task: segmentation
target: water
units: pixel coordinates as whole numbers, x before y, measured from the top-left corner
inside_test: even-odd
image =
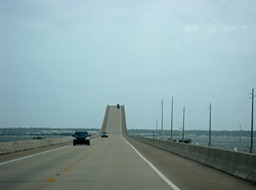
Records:
[[[225,149],[230,150],[234,150],[244,152],[249,152],[251,144],[249,136],[236,137],[232,136],[227,136],[224,135],[220,136],[212,136],[211,140],[211,147]],[[1,129],[0,138],[0,143],[3,142],[17,141],[24,140],[31,140],[36,137],[49,138],[63,137],[65,135],[51,134],[46,134],[42,133],[42,130],[36,129],[32,129],[34,130],[34,134],[33,135],[29,134],[24,134],[26,132],[31,131],[31,129],[28,129],[24,128],[26,129]],[[208,135],[195,135],[196,131],[192,133],[188,134],[184,137],[186,138],[190,138],[192,141],[192,145],[207,146],[208,148],[208,143],[209,139]],[[143,136],[147,138],[153,138],[153,134],[152,131],[147,132],[143,131],[136,131],[136,133],[132,133],[130,132],[131,135],[136,135]],[[256,138],[254,138],[253,149],[253,153],[256,153]],[[177,134],[173,136],[173,139],[181,139],[181,136],[178,131]],[[14,134],[10,133],[15,130],[15,133],[17,133],[17,131],[21,131],[23,130],[23,134]],[[93,133],[98,131],[98,129],[91,129],[90,133],[93,134]],[[155,133],[155,138],[160,138],[160,133]],[[164,136],[165,139],[169,139],[170,135],[168,134],[168,136]],[[71,132],[70,134],[67,133],[65,134],[71,136]],[[73,129],[72,130],[70,129],[72,133]],[[56,129],[53,130],[56,131]],[[6,132],[5,134],[3,133]]]
[[[211,147],[215,148],[219,148],[227,150],[231,150],[236,151],[245,152],[249,153],[251,142],[250,137],[244,137],[238,138],[240,137],[226,136],[213,136],[211,139]],[[190,139],[192,140],[191,144],[194,145],[203,146],[208,147],[209,141],[209,137],[206,135],[198,136],[190,135],[192,136],[189,135],[184,138],[186,139]],[[153,137],[153,135],[149,133],[145,134],[141,134],[134,134],[132,135],[138,136],[142,136],[146,138],[153,138]],[[163,136],[163,138],[162,139],[160,135],[155,135],[155,137],[154,138],[159,139],[171,140],[169,136]],[[253,153],[256,153],[256,138],[254,138],[253,145]],[[180,139],[181,139],[181,136],[173,136],[173,140]]]
[[[80,130],[80,128],[76,129],[72,128],[28,128],[24,127],[16,128],[9,128],[5,127],[7,128],[0,128],[0,142],[20,141],[23,140],[31,140],[34,138],[40,138],[38,139],[44,138],[42,139],[49,138],[55,138],[59,137],[72,136],[72,135],[76,130]],[[88,128],[86,129],[90,134],[94,134],[98,132],[100,130],[98,129]]]
[[[248,137],[240,137],[242,138],[234,137],[212,137],[211,140],[211,147],[226,149],[231,150],[246,152],[249,152],[251,144],[250,138]],[[192,143],[191,144],[204,146],[208,146],[209,140],[209,138],[207,137],[191,137],[192,141]],[[254,137],[254,143],[253,152],[256,153],[256,140]]]
[[[33,140],[33,138],[38,138],[38,137],[43,139],[47,138],[51,138],[62,137],[64,136],[49,135],[51,136],[39,136],[23,135],[0,135],[0,143],[3,142],[21,141],[24,140]]]

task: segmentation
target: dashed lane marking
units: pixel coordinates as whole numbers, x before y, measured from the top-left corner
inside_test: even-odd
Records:
[[[48,181],[48,183],[52,183],[52,182],[56,181],[56,178],[49,178]]]

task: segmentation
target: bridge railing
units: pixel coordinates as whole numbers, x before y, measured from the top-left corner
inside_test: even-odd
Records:
[[[167,151],[192,160],[205,165],[219,170],[239,178],[256,184],[256,154],[252,154],[220,149],[216,148],[206,147],[201,146],[182,143],[178,143],[162,140],[139,137],[132,136],[134,139]]]
[[[72,142],[73,137],[62,137],[58,138],[52,138],[32,140],[15,141],[9,142],[1,142],[0,145],[0,155],[3,154],[7,154],[21,151],[34,149],[37,148],[43,147],[60,144],[70,142]]]

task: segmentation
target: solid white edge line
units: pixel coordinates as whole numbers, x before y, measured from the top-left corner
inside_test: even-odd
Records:
[[[131,148],[146,162],[160,177],[174,190],[181,190],[173,183],[165,176],[149,161],[132,145],[122,136],[122,137]]]
[[[7,161],[0,163],[0,166],[3,165],[11,163],[22,160],[33,157],[44,154],[55,151],[70,147],[72,145],[68,145],[66,146],[62,146],[64,147],[57,148],[50,150],[42,152],[41,152],[27,156],[15,159],[8,161]]]
[[[122,132],[123,131],[122,126],[122,115],[121,113],[120,122],[121,136],[124,140],[138,155],[153,169],[159,176],[161,178],[174,190],[180,190],[180,188],[179,188],[173,183],[165,176],[149,161],[132,145],[123,137]]]

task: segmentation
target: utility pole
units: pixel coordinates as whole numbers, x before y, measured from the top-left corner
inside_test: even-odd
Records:
[[[155,131],[157,134],[158,126],[158,120],[156,118],[156,127]],[[153,130],[153,140],[155,137],[154,131]]]
[[[208,145],[210,148],[211,144],[211,113],[212,107],[210,102],[209,111],[209,140]]]
[[[172,96],[171,107],[171,139],[172,141],[173,133],[173,98]]]
[[[239,126],[239,142],[243,141],[241,139],[242,136],[241,131],[241,123]]]
[[[184,142],[184,134],[185,120],[185,105],[183,108],[183,124],[182,137],[182,142]]]
[[[252,90],[251,96],[252,94],[251,99],[252,97],[252,103],[251,118],[251,140],[250,153],[253,153],[253,117],[254,113],[253,115],[254,107],[254,96],[255,98],[254,93],[254,87]]]
[[[161,101],[161,108],[162,106],[161,113],[161,137],[163,137],[163,98]]]

